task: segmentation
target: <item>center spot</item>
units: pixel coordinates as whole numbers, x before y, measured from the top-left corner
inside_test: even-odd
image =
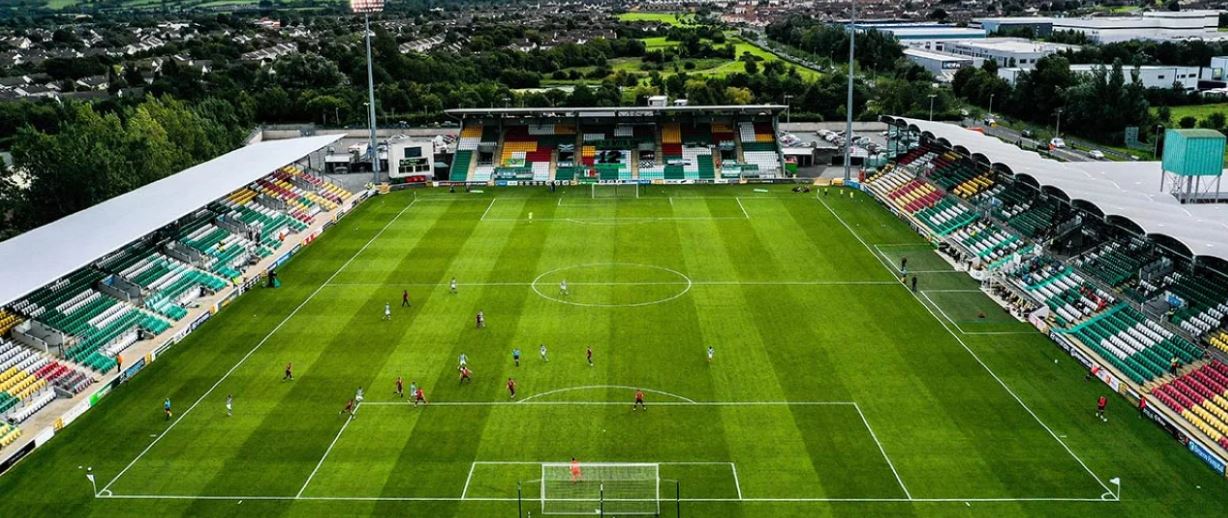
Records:
[[[634,307],[662,303],[678,298],[690,290],[693,282],[685,274],[665,267],[628,263],[596,263],[558,268],[541,274],[533,281],[532,288],[540,297],[560,303],[591,307]],[[563,281],[567,282],[567,293],[560,288]]]

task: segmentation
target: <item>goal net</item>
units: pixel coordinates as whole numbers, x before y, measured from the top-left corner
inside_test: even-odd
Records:
[[[572,515],[604,513],[614,515],[659,515],[660,486],[659,465],[654,463],[581,463],[579,476],[573,478],[570,463],[542,463],[541,494],[542,514],[557,515]]]
[[[596,199],[638,198],[639,198],[639,185],[636,183],[595,183],[591,185],[591,198]]]

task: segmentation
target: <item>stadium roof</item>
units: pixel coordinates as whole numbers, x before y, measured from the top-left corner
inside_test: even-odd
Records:
[[[340,139],[341,134],[265,142],[244,147],[32,230],[0,243],[0,305],[6,305],[89,264],[98,259],[282,167],[290,164]]]
[[[556,117],[579,116],[638,116],[679,113],[725,112],[742,114],[764,112],[775,114],[785,111],[788,106],[780,105],[687,105],[685,106],[634,106],[612,107],[563,107],[541,108],[467,108],[444,110],[447,114],[461,117],[474,115],[481,116],[551,116]]]
[[[955,125],[908,118],[887,117],[888,122],[907,125],[1018,176],[1030,177],[1043,187],[1060,192],[1073,202],[1111,218],[1125,219],[1151,237],[1162,236],[1187,248],[1190,256],[1208,256],[1228,261],[1228,206],[1221,204],[1182,204],[1172,196],[1160,189],[1161,167],[1159,162],[1058,162],[988,136]]]

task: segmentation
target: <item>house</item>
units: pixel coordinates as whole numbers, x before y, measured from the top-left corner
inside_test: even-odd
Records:
[[[97,91],[101,90],[104,91],[109,87],[109,81],[105,75],[95,75],[81,78],[74,82],[80,89]]]
[[[240,59],[246,61],[259,61],[263,63],[271,62],[281,57],[298,51],[297,46],[292,43],[281,43],[274,46],[246,53],[241,55]]]
[[[33,46],[33,42],[30,38],[23,36],[14,36],[12,37],[4,38],[3,43],[12,48],[23,50],[31,48]]]
[[[0,91],[7,90],[11,90],[24,85],[31,83],[30,79],[26,76],[9,76],[7,77],[0,77]]]
[[[58,96],[59,90],[50,86],[40,85],[24,85],[13,90],[21,97],[42,98],[55,98]]]

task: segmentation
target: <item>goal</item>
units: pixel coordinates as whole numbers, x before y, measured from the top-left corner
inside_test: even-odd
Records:
[[[658,515],[660,511],[660,486],[659,465],[654,463],[581,463],[581,476],[573,480],[570,463],[542,463],[541,494],[542,514],[555,515],[587,515],[603,513],[614,515]]]
[[[591,185],[591,198],[596,199],[639,198],[639,183],[595,183]]]

